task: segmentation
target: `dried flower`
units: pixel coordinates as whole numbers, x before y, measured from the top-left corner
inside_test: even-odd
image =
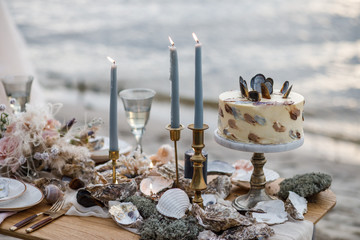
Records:
[[[12,105],[16,103],[16,99],[12,98],[12,100],[11,98],[9,102],[11,103],[9,104],[13,104]]]
[[[0,111],[5,111],[6,109],[6,105],[4,104],[0,104]]]

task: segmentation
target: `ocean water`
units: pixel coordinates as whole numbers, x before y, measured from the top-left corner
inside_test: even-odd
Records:
[[[211,1],[134,1],[122,0],[116,1],[104,0],[100,1],[80,0],[67,1],[19,0],[6,0],[11,13],[27,42],[31,57],[39,75],[40,82],[46,87],[63,86],[76,86],[80,81],[93,90],[107,91],[109,84],[109,74],[110,64],[105,56],[110,56],[117,61],[119,85],[123,88],[143,86],[153,88],[159,93],[166,95],[170,93],[168,36],[172,37],[178,50],[180,81],[180,96],[193,99],[194,85],[194,41],[191,34],[195,32],[203,46],[202,51],[204,98],[215,103],[219,94],[224,91],[238,88],[238,79],[240,75],[247,80],[259,72],[274,79],[276,88],[281,88],[282,83],[287,80],[294,85],[293,90],[306,96],[306,130],[346,142],[360,144],[360,0],[315,0],[293,1],[280,0],[260,1],[245,0]]]

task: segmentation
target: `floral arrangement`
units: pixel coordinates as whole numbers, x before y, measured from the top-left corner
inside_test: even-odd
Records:
[[[89,159],[90,155],[89,150],[85,147],[74,146],[69,143],[74,134],[76,133],[69,131],[75,122],[75,118],[71,120],[63,126],[53,117],[63,105],[59,104],[49,104],[43,107],[37,107],[27,104],[26,111],[15,115],[5,115],[1,114],[0,125],[1,130],[0,149],[0,171],[2,175],[18,177],[24,180],[31,181],[41,176],[46,172],[48,176],[59,178],[63,176],[73,177],[90,178],[93,176],[94,163]]]

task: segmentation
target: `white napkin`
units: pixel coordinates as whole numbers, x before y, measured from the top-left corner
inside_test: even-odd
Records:
[[[312,222],[306,220],[300,221],[290,220],[282,224],[274,225],[270,227],[275,231],[275,235],[269,238],[269,240],[311,240],[313,235],[313,231],[314,225]]]
[[[8,217],[13,215],[17,213],[18,212],[12,211],[8,211],[10,212],[0,212],[0,224]]]
[[[111,217],[107,209],[99,206],[94,206],[86,208],[77,203],[76,197],[77,191],[69,190],[67,190],[65,194],[65,203],[64,205],[66,206],[70,204],[72,205],[65,215],[84,216],[93,216],[103,218],[109,218]]]

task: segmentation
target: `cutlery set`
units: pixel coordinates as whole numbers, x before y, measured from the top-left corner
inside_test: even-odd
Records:
[[[50,209],[44,212],[42,212],[38,213],[26,218],[23,220],[15,224],[12,227],[8,228],[12,231],[15,231],[20,228],[32,222],[38,217],[43,215],[48,217],[40,221],[39,221],[28,228],[26,230],[27,233],[30,233],[42,227],[56,219],[62,216],[67,212],[68,208],[64,209],[61,208],[64,206],[64,202],[65,202],[63,198],[60,198],[52,205]]]

